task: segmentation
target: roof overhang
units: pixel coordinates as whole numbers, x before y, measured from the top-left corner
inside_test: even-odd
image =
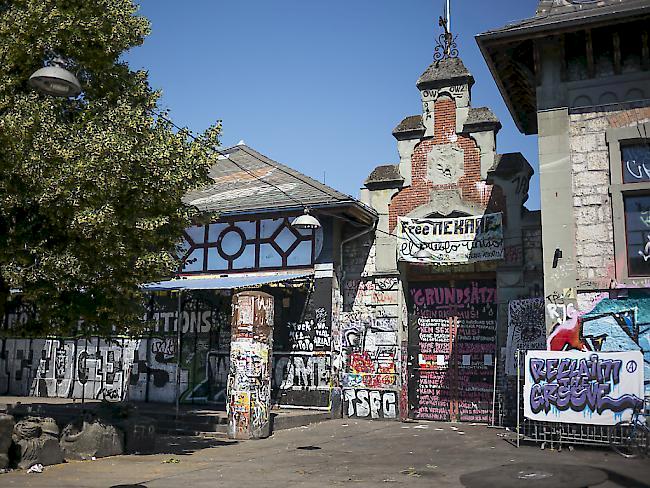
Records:
[[[350,200],[333,203],[306,205],[314,216],[318,217],[319,213],[326,215],[339,214],[364,225],[372,225],[378,220],[379,216],[375,210],[359,201],[351,198]],[[220,212],[218,215],[219,219],[232,219],[240,217],[249,217],[254,216],[260,218],[267,218],[277,216],[281,213],[299,215],[303,213],[305,207],[294,206],[290,206],[269,208],[265,208],[228,212]]]
[[[532,42],[537,39],[545,38],[552,34],[559,34],[620,23],[632,20],[638,20],[644,16],[650,16],[650,3],[646,0],[628,0],[628,1],[605,6],[535,17],[475,36],[476,41],[510,113],[518,129],[523,133],[528,135],[537,133],[536,109],[531,115],[530,107],[536,107],[536,97],[532,100],[523,100],[513,97],[511,87],[506,75],[509,65],[495,63],[495,55],[508,53],[509,62],[530,66],[534,65]],[[532,95],[536,93],[535,81],[528,90]],[[512,52],[517,50],[521,59],[513,59]],[[529,48],[523,44],[530,43]],[[523,49],[516,49],[521,45]]]
[[[202,275],[182,277],[169,280],[144,284],[141,288],[145,291],[153,292],[158,291],[201,290],[229,290],[259,286],[274,283],[284,282],[313,276],[315,271],[309,270],[300,271],[265,273],[238,274],[226,275]]]

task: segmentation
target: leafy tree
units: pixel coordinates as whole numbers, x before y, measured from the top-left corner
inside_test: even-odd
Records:
[[[138,285],[167,276],[177,268],[176,249],[182,229],[189,224],[193,211],[180,200],[189,189],[205,184],[213,146],[218,145],[219,123],[208,129],[197,142],[190,139],[186,131],[178,131],[155,112],[160,93],[149,87],[146,71],[131,71],[119,56],[142,43],[150,28],[147,19],[137,15],[137,7],[129,0],[0,0],[0,318],[7,309],[13,290],[20,290],[20,300],[38,312],[26,329],[29,334],[73,334],[81,317],[83,321],[79,334],[106,333],[116,326],[121,331],[131,330],[141,312],[139,305],[142,301]],[[28,86],[29,76],[57,55],[63,57],[82,83],[83,94],[75,99],[60,99],[37,93]]]

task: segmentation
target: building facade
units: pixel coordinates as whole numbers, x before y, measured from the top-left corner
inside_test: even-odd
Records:
[[[642,351],[644,356],[645,396],[650,395],[650,222],[650,176],[646,171],[650,164],[650,51],[649,46],[650,2],[637,0],[587,2],[560,0],[542,0],[534,17],[477,36],[478,43],[518,127],[524,134],[539,134],[539,150],[544,261],[544,290],[549,350]]]
[[[379,213],[377,232],[344,249],[343,306],[340,322],[343,352],[342,381],[345,416],[360,418],[404,418],[490,422],[498,415],[506,380],[503,374],[507,355],[509,304],[516,299],[526,303],[542,294],[541,234],[539,212],[530,212],[524,207],[533,170],[521,153],[498,154],[495,141],[501,124],[489,108],[471,106],[472,76],[459,58],[446,57],[430,65],[416,83],[422,99],[422,112],[405,118],[394,130],[400,160],[399,164],[379,166],[370,174],[361,193],[361,200]],[[543,319],[531,312],[531,328],[543,329]]]
[[[228,400],[227,391],[231,354],[232,295],[241,290],[258,290],[271,294],[274,300],[274,316],[271,382],[272,405],[341,411],[341,396],[337,366],[340,355],[338,317],[340,306],[340,256],[343,243],[361,232],[373,231],[377,217],[374,211],[358,201],[240,144],[224,151],[210,172],[212,185],[188,194],[184,200],[201,211],[204,222],[186,229],[181,243],[182,265],[177,279],[148,285],[150,293],[145,320],[149,331],[141,337],[63,338],[12,338],[16,325],[29,319],[18,311],[5,316],[0,344],[0,394],[173,403],[179,395],[182,402],[207,404],[223,408]],[[307,206],[322,225],[316,229],[296,229],[291,224]],[[237,358],[254,365],[256,358]]]

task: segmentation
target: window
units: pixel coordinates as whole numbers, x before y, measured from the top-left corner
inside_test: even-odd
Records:
[[[626,144],[621,146],[623,183],[629,183],[650,182],[650,140],[644,142],[639,142],[631,144]]]
[[[640,196],[623,196],[624,202],[626,233],[627,261],[629,276],[650,276],[650,195],[644,195]]]
[[[610,154],[611,195],[613,218],[614,242],[616,257],[616,279],[619,283],[634,282],[635,278],[650,278],[650,137],[650,122],[629,127],[608,130],[606,135]]]

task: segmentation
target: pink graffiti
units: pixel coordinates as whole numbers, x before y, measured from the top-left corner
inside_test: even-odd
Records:
[[[550,334],[547,340],[547,349],[553,351],[571,350],[590,351],[591,349],[590,345],[586,342],[582,336],[582,317],[594,310],[597,305],[604,299],[608,297],[608,294],[604,293],[597,297],[585,310],[580,312],[569,318],[565,321],[556,325]]]

